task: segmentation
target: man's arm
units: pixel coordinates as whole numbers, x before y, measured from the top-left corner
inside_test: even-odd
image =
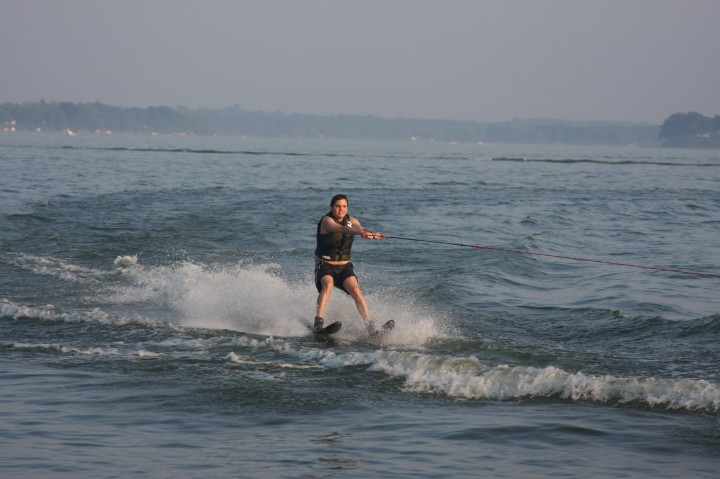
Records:
[[[352,226],[341,225],[334,221],[329,216],[325,216],[322,221],[321,228],[321,234],[325,234],[329,233],[338,232],[345,234],[358,235],[365,235],[370,239],[379,239],[383,238],[380,234],[364,228],[356,218],[350,216]]]

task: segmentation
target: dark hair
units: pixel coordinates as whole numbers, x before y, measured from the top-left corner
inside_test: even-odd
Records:
[[[347,196],[343,194],[338,194],[334,196],[333,197],[331,200],[330,206],[333,207],[335,203],[339,200],[343,200],[343,199],[349,202]]]

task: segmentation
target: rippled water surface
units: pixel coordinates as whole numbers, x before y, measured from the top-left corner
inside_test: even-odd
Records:
[[[411,478],[466,477],[716,477],[720,461],[720,189],[720,155],[715,151],[590,147],[231,138],[0,134],[0,419],[2,426],[0,476],[17,478],[56,477]],[[338,192],[349,195],[351,212],[367,227],[396,238],[355,242],[353,259],[375,320],[395,319],[397,328],[381,342],[368,341],[352,301],[336,290],[327,317],[344,322],[334,341],[318,341],[308,335],[316,297],[312,277],[315,224]]]

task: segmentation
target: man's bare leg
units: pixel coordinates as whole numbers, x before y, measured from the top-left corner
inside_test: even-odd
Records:
[[[324,318],[329,303],[329,299],[332,292],[334,286],[334,282],[332,276],[326,275],[321,278],[321,290],[318,295],[317,299],[316,310],[316,318]]]
[[[354,300],[359,313],[368,326],[372,326],[372,322],[367,302],[360,288],[356,277],[352,276],[344,281],[343,285],[346,290]]]

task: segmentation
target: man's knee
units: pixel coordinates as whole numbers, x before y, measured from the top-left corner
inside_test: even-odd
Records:
[[[358,283],[355,277],[350,277],[344,281],[343,286],[346,292],[353,297],[362,296],[362,292],[361,291]]]
[[[332,276],[328,275],[324,275],[320,280],[320,292],[326,292],[331,291],[334,286],[334,282]]]

